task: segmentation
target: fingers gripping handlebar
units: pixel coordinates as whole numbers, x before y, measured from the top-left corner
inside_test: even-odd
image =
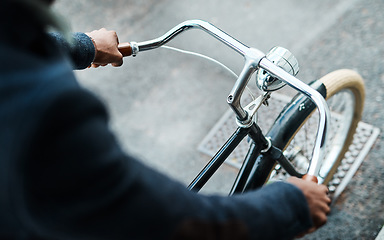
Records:
[[[319,126],[316,138],[312,159],[307,173],[304,179],[317,182],[316,176],[318,175],[325,149],[325,144],[330,121],[330,117],[329,110],[324,98],[318,92],[285,71],[281,68],[265,58],[265,54],[254,48],[250,48],[214,26],[207,22],[199,20],[189,20],[178,25],[160,37],[152,40],[136,43],[137,42],[123,43],[118,45],[119,51],[125,56],[134,56],[139,52],[157,48],[165,44],[179,34],[187,30],[194,28],[203,30],[234,50],[245,58],[245,64],[227,100],[228,103],[237,116],[242,122],[247,121],[247,113],[240,104],[240,98],[248,83],[250,78],[257,69],[261,68],[272,74],[295,89],[309,97],[316,105],[319,111]]]

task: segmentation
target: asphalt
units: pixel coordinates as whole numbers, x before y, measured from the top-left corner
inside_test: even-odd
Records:
[[[247,45],[257,48],[264,52],[276,45],[291,49],[300,64],[299,78],[307,82],[339,68],[349,68],[357,70],[366,81],[366,100],[363,121],[384,130],[383,95],[381,91],[384,87],[384,2],[380,0],[334,0],[312,1],[293,0],[253,1],[207,1],[147,0],[143,1],[123,0],[93,0],[72,1],[58,0],[54,8],[70,22],[73,31],[87,32],[103,27],[116,30],[121,41],[142,41],[158,37],[177,24],[189,19],[200,19],[209,21]],[[81,84],[93,91],[106,103],[111,114],[111,126],[125,150],[139,157],[146,164],[186,184],[198,173],[209,158],[196,150],[198,145],[212,127],[228,108],[226,98],[235,80],[230,74],[213,64],[204,60],[163,49],[140,53],[136,58],[127,58],[121,68],[106,67],[75,72]],[[304,239],[375,239],[384,224],[384,185],[383,136],[381,133],[370,152],[346,189],[335,204],[326,226]],[[201,31],[191,30],[172,41],[170,45],[202,53],[219,60],[238,73],[242,66],[244,59]],[[226,193],[236,173],[235,169],[225,166],[208,184],[204,193]]]

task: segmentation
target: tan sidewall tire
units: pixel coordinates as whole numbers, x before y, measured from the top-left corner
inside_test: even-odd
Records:
[[[349,131],[343,147],[338,157],[330,171],[327,175],[324,180],[324,184],[327,184],[332,178],[336,170],[340,164],[345,154],[353,140],[353,137],[356,130],[358,124],[361,119],[363,110],[365,95],[365,91],[364,82],[361,76],[356,72],[352,70],[346,69],[342,69],[330,73],[319,79],[324,85],[327,91],[326,99],[328,99],[337,93],[343,90],[348,89],[353,93],[355,100],[355,104],[354,108],[353,117]]]

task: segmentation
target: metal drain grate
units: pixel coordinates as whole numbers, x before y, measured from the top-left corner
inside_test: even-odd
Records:
[[[379,129],[368,124],[360,122],[356,131],[353,142],[350,147],[333,178],[329,184],[329,188],[332,194],[333,201],[337,199],[361,164],[371,148],[379,133]],[[210,156],[213,156],[237,128],[235,121],[235,117],[232,111],[228,110],[211,130],[199,145],[198,150]],[[258,112],[259,124],[260,128],[265,132],[269,129],[282,109],[291,99],[287,96],[276,93],[273,93],[271,99],[269,107],[261,107]],[[246,139],[244,139],[226,161],[227,164],[239,169],[248,150],[249,145]],[[279,171],[272,179],[279,180],[285,177],[284,171]],[[333,116],[332,126],[337,126],[337,124],[341,124],[335,114]],[[249,98],[244,101],[250,102]],[[317,120],[313,121],[317,124]],[[300,141],[299,137],[296,141]]]

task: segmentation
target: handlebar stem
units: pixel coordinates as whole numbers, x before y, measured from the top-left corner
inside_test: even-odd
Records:
[[[227,98],[227,102],[235,113],[237,117],[237,119],[245,124],[250,121],[252,121],[252,116],[247,116],[246,112],[241,105],[240,101],[244,90],[246,87],[253,73],[257,70],[259,62],[265,55],[257,49],[248,48],[246,52],[245,59],[245,63],[243,68],[235,84]]]

